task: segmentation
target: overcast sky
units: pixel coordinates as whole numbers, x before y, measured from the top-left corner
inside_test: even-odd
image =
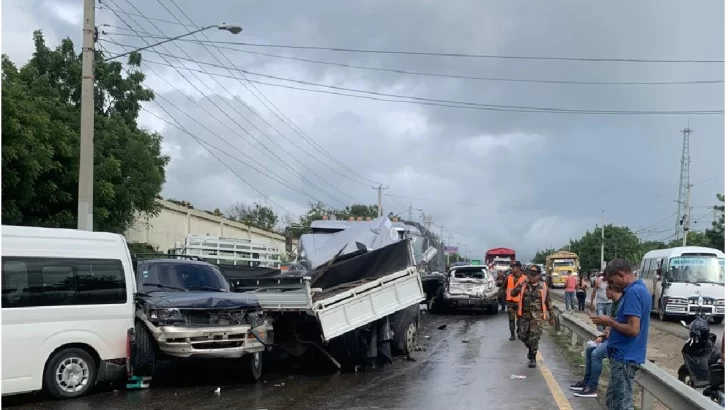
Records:
[[[724,191],[724,119],[722,115],[588,115],[490,111],[382,101],[254,84],[260,94],[236,72],[165,57],[173,65],[232,76],[236,79],[171,68],[155,52],[143,52],[148,85],[158,93],[158,101],[185,130],[222,151],[213,150],[238,176],[202,148],[191,136],[144,112],[139,123],[164,135],[164,149],[171,157],[163,196],[191,201],[197,208],[224,210],[237,201],[272,203],[279,215],[303,213],[313,198],[337,208],[353,202],[376,203],[375,182],[385,185],[384,212],[404,213],[408,206],[424,209],[455,243],[467,244],[470,257],[481,257],[488,247],[512,247],[527,261],[538,248],[558,246],[596,226],[603,208],[606,222],[641,229],[643,239],[666,239],[674,228],[683,130],[690,122],[693,215],[699,229],[708,227],[716,193]],[[227,22],[245,28],[238,36],[210,29],[207,34],[211,40],[326,47],[522,56],[688,60],[724,60],[724,4],[719,0],[688,2],[675,0],[588,2],[571,0],[546,2],[478,0],[466,1],[290,1],[176,0],[176,4],[199,26]],[[724,110],[724,84],[610,85],[509,82],[422,76],[312,63],[179,42],[154,49],[159,52],[265,75],[372,92],[484,104],[587,110],[668,111]],[[239,50],[368,67],[479,77],[592,82],[652,82],[724,80],[724,64],[591,62],[443,57],[252,47],[226,44]],[[83,0],[7,0],[2,2],[2,51],[21,66],[32,54],[32,31],[41,27],[51,48],[69,36],[80,51]],[[155,0],[105,0],[96,16],[103,44],[113,55],[127,50],[108,41],[141,47],[146,44],[125,26],[160,36],[177,36],[191,29],[126,13],[189,23],[172,1],[163,0],[174,17]],[[327,91],[339,91],[247,74],[249,80]],[[154,102],[145,108],[169,120],[168,115]],[[121,21],[108,7],[120,10]]]

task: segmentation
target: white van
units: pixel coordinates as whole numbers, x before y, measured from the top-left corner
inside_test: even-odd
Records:
[[[695,316],[700,310],[712,316],[715,323],[719,323],[723,321],[725,313],[725,254],[717,249],[701,247],[678,247],[651,251],[644,256],[637,276],[643,280],[652,294],[652,310],[658,314],[660,320],[665,320],[669,317],[684,317]],[[698,306],[698,297],[703,296],[704,304],[702,308]]]
[[[55,398],[69,398],[84,395],[99,381],[108,381],[125,377],[128,362],[127,350],[134,326],[134,299],[135,285],[131,260],[125,239],[117,234],[61,229],[9,226],[2,226],[2,395],[15,394],[44,389]]]

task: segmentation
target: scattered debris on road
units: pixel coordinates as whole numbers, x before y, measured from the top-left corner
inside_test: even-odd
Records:
[[[443,330],[447,328],[447,324],[443,324],[437,327],[439,328],[436,329]]]

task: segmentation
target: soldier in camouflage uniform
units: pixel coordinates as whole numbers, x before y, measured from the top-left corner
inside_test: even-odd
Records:
[[[545,283],[540,281],[541,271],[539,266],[531,265],[528,270],[528,281],[511,292],[513,296],[521,296],[518,308],[518,319],[519,339],[525,344],[528,349],[529,368],[536,368],[536,356],[540,339],[542,332],[543,322],[548,320],[552,324],[554,315],[549,291]]]
[[[511,265],[511,271],[505,278],[503,286],[509,319],[510,341],[516,341],[516,331],[521,331],[516,327],[518,303],[517,295],[509,294],[515,289],[520,288],[521,285],[527,281],[523,278],[522,265],[521,261],[514,261]]]

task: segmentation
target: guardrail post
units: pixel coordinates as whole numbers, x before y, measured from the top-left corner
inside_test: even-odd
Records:
[[[655,397],[643,387],[640,386],[640,395],[641,393],[640,408],[642,410],[652,410],[654,407]]]
[[[572,331],[571,334],[571,345],[572,347],[576,346],[576,345],[578,341],[578,337],[577,333]]]

